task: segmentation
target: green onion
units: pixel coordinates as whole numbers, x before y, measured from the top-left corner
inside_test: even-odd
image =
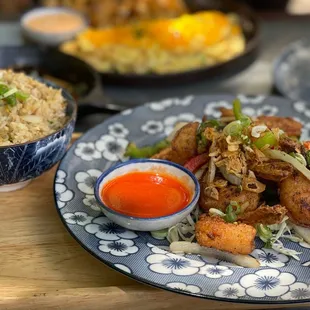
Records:
[[[257,226],[256,224],[257,233],[260,239],[264,242],[265,242],[265,247],[270,248],[272,247],[272,243],[273,243],[272,239],[273,235],[271,229],[267,226],[262,224],[258,224]]]
[[[271,147],[276,145],[277,144],[277,140],[275,135],[274,135],[272,131],[268,132],[263,136],[257,139],[253,144],[259,149],[260,149],[268,145]]]
[[[29,96],[29,94],[24,93],[20,91],[19,91],[17,92],[16,93],[16,98],[21,101],[25,101]]]
[[[250,118],[242,113],[242,109],[240,100],[239,99],[235,99],[233,102],[233,110],[235,118],[240,121],[243,127],[248,127],[252,122]]]
[[[225,221],[231,223],[236,222],[237,218],[237,216],[232,205],[230,203],[226,209],[226,216],[224,217]]]
[[[242,133],[243,127],[240,120],[238,120],[230,123],[223,129],[223,133],[227,136],[240,136]]]
[[[130,143],[127,147],[126,151],[125,152],[125,156],[127,156],[133,158],[147,158],[151,157],[162,150],[168,147],[170,144],[168,141],[164,140],[161,141],[152,146],[148,146],[140,148],[137,147],[134,143]]]
[[[305,158],[300,153],[296,153],[292,152],[290,153],[289,154],[289,155],[296,159],[302,164],[305,166],[307,166],[307,162]]]
[[[168,229],[161,229],[163,230],[153,231],[152,230],[151,234],[154,238],[159,239],[165,239],[167,237],[168,233]]]
[[[0,83],[0,99],[4,100],[7,104],[11,106],[15,106],[17,103],[17,99],[21,101],[25,101],[27,99],[29,95],[19,91],[15,88],[10,89],[6,84]]]
[[[307,164],[308,168],[310,165],[310,151],[307,151],[305,157]]]
[[[235,211],[236,215],[239,215],[241,212],[241,207],[238,202],[234,201],[231,201],[230,204],[231,206],[236,207]]]
[[[200,125],[198,128],[196,136],[197,140],[198,148],[204,148],[206,147],[208,142],[204,134],[205,129],[209,127],[218,129],[223,127],[223,124],[220,122],[216,120],[209,120],[200,124]]]

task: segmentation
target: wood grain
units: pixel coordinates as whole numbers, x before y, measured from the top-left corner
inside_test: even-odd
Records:
[[[71,236],[66,230],[58,215],[54,204],[53,191],[53,181],[56,168],[54,168],[35,180],[24,189],[14,192],[0,194],[0,309],[39,309],[83,309],[87,310],[98,309],[119,309],[151,310],[160,309],[188,309],[193,302],[195,306],[195,310],[206,309],[266,309],[264,305],[251,305],[222,303],[183,296],[143,285],[109,268],[86,252]]]

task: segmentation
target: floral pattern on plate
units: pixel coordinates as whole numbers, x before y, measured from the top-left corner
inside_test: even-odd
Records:
[[[107,218],[108,217],[101,216],[96,218],[91,223],[85,226],[85,229],[88,233],[93,234],[99,239],[103,240],[114,241],[122,239],[134,239],[138,237],[138,236],[135,232],[127,230],[124,228],[116,224]]]
[[[188,292],[192,293],[197,294],[201,292],[201,288],[195,285],[192,285],[181,282],[172,282],[165,285],[169,288],[170,288],[181,291]]]
[[[146,106],[150,108],[152,111],[159,112],[163,111],[174,106],[189,106],[192,102],[194,98],[194,96],[188,96],[184,98],[171,98],[165,99],[161,101],[157,102],[151,102],[146,104]]]
[[[149,269],[155,273],[164,274],[172,274],[180,276],[186,276],[195,274],[199,272],[200,267],[204,266],[204,262],[192,260],[173,254],[168,253],[166,254],[153,254],[147,257],[146,261],[149,265]]]
[[[269,297],[278,297],[283,295],[289,291],[289,286],[296,281],[296,277],[290,273],[285,272],[281,273],[278,269],[261,269],[252,274],[244,275],[240,280],[240,285],[246,289],[246,294],[252,297],[258,298]]]
[[[100,240],[99,243],[99,250],[106,253],[109,253],[114,256],[127,256],[134,253],[138,252],[139,248],[136,246],[134,241],[127,239],[121,239],[117,240]]]
[[[63,185],[65,177],[62,179],[61,177],[60,180],[63,183],[57,183],[57,180],[59,180],[59,175],[65,175],[60,172],[57,176],[56,178],[55,189],[54,194],[55,192],[55,200],[56,198],[58,208],[60,208],[60,209],[66,206],[67,203],[73,199],[74,195],[73,191],[69,189],[68,188],[64,183]]]
[[[93,217],[84,212],[76,212],[72,213],[68,212],[63,215],[65,220],[68,224],[84,226],[92,222]]]
[[[281,254],[271,249],[268,249],[265,248],[261,249],[255,249],[252,254],[253,258],[254,257],[260,262],[261,266],[272,267],[283,267],[288,263],[289,259],[289,257],[283,254]]]
[[[217,291],[215,292],[215,296],[217,297],[224,298],[237,299],[246,295],[245,290],[240,284],[236,283],[232,284],[223,284],[219,286]]]
[[[262,267],[258,269],[243,268],[211,257],[206,258],[193,255],[177,255],[167,252],[168,244],[166,240],[154,239],[149,232],[133,232],[117,225],[101,214],[94,197],[94,185],[98,177],[102,172],[124,159],[123,152],[129,141],[146,145],[159,141],[170,132],[176,122],[185,121],[200,120],[205,113],[210,117],[220,116],[219,106],[230,108],[234,97],[229,95],[210,95],[204,96],[176,98],[155,102],[133,109],[127,110],[109,119],[102,124],[90,130],[72,146],[59,166],[55,180],[54,189],[58,211],[69,232],[92,254],[111,267],[126,273],[131,277],[140,281],[180,293],[207,298],[238,302],[239,301],[258,304],[262,302],[270,304],[281,302],[289,303],[310,301],[309,290],[310,268],[310,246],[304,242],[300,243],[287,241],[290,248],[302,253],[299,262],[285,255],[276,253],[269,249],[261,248],[263,243],[257,242],[257,246],[252,255],[260,260]],[[310,108],[305,103],[292,103],[280,97],[248,96],[240,95],[239,99],[243,102],[243,111],[254,116],[263,113],[294,117],[304,123],[303,139],[309,138],[310,126]],[[144,131],[140,128],[146,124]],[[91,149],[83,151],[85,147]]]
[[[100,170],[96,169],[90,169],[85,172],[81,171],[79,172],[75,175],[75,179],[77,182],[77,186],[80,191],[86,194],[90,195],[94,194],[94,190],[97,179],[100,176],[102,172]]]

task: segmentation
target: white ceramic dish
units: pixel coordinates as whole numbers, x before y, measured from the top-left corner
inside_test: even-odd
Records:
[[[29,11],[22,16],[21,21],[21,27],[23,32],[26,37],[35,42],[39,44],[51,46],[56,46],[64,42],[73,38],[80,32],[84,30],[88,25],[88,21],[83,15],[76,11],[68,8],[56,7],[51,8],[47,8],[41,7],[43,8],[37,8]],[[27,25],[27,22],[33,18],[37,17],[53,15],[61,13],[65,13],[75,15],[82,19],[82,23],[80,27],[70,31],[58,32],[45,32],[34,30]]]
[[[97,180],[95,188],[95,194],[96,198],[99,203],[103,213],[114,222],[121,226],[131,230],[142,231],[155,231],[168,228],[182,221],[195,207],[199,198],[200,188],[198,181],[192,173],[183,167],[174,163],[162,160],[138,159],[140,160],[131,160],[114,167],[104,172]],[[101,198],[100,194],[104,185],[108,182],[117,177],[134,171],[137,172],[148,171],[165,173],[166,174],[182,180],[190,191],[191,195],[190,202],[184,209],[173,214],[166,216],[150,218],[144,218],[128,216],[117,212],[104,204]]]

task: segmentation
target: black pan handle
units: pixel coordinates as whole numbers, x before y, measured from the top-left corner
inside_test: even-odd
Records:
[[[90,113],[104,113],[113,114],[118,113],[124,110],[124,106],[117,104],[110,98],[106,96],[104,92],[98,84],[97,83],[98,86],[93,89],[88,95],[79,99],[78,102],[79,107],[86,111],[93,111]],[[87,109],[85,108],[88,107]]]

